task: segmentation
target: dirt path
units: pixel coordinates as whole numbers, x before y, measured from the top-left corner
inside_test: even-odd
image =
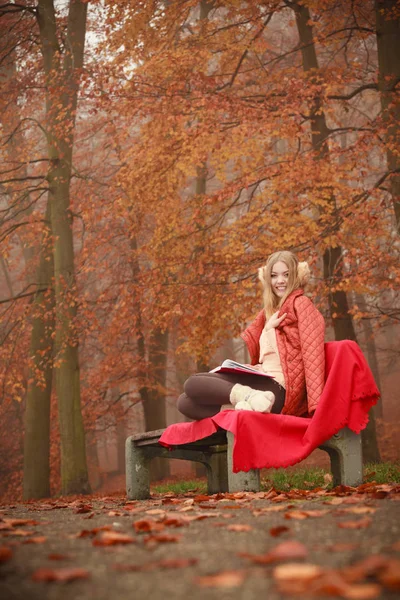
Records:
[[[369,486],[356,490],[342,488],[328,494],[325,490],[310,492],[270,493],[205,496],[158,496],[146,501],[127,502],[124,496],[71,498],[0,507],[0,599],[5,600],[88,600],[92,598],[99,600],[137,598],[160,600],[167,598],[219,599],[238,598],[247,600],[274,599],[292,596],[292,592],[301,593],[303,598],[341,597],[359,599],[400,597],[400,486]]]

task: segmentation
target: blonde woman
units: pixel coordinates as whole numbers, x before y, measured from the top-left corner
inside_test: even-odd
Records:
[[[280,251],[271,255],[264,266],[259,269],[259,278],[264,288],[264,309],[259,313],[254,321],[241,335],[248,347],[252,367],[268,376],[243,373],[200,373],[192,376],[184,383],[184,392],[178,399],[178,410],[189,418],[197,420],[213,416],[220,411],[222,405],[231,403],[236,410],[250,410],[265,413],[280,413],[306,417],[313,415],[323,389],[325,372],[324,353],[324,319],[310,299],[304,295],[303,289],[309,278],[309,269],[307,263],[300,263],[292,252]]]

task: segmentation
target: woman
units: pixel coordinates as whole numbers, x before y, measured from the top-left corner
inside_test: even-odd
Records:
[[[224,404],[231,403],[236,409],[288,414],[296,416],[311,416],[317,406],[324,384],[325,369],[324,362],[324,319],[310,299],[305,296],[302,287],[308,282],[309,270],[307,263],[300,263],[291,251],[279,251],[269,257],[265,266],[259,269],[259,277],[264,287],[264,307],[255,320],[242,334],[248,348],[253,367],[271,377],[256,374],[230,373],[200,373],[192,376],[184,383],[184,392],[178,399],[177,405],[180,412],[192,419],[198,420],[215,415]]]

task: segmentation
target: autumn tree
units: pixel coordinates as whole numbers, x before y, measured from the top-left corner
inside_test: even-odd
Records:
[[[60,423],[62,463],[62,491],[67,493],[88,491],[84,433],[80,405],[80,383],[77,336],[75,331],[77,310],[75,283],[73,239],[70,207],[70,186],[72,171],[72,157],[79,84],[83,63],[86,27],[87,3],[73,0],[69,3],[65,27],[63,15],[57,15],[52,1],[42,0],[36,6],[7,4],[2,7],[2,16],[9,14],[26,13],[36,20],[38,38],[40,42],[45,84],[45,116],[41,128],[46,137],[48,170],[46,176],[49,198],[49,230],[53,240],[55,308],[56,314],[55,343],[56,389]],[[31,483],[34,476],[31,462],[36,457],[31,453],[48,431],[48,401],[52,370],[47,365],[44,369],[43,380],[33,385],[27,397],[27,427],[25,473],[30,479],[24,492],[28,495],[42,493]],[[36,299],[40,304],[39,314],[34,315],[35,322],[32,333],[31,351],[36,352],[35,360],[40,362],[44,344],[51,355],[52,321],[51,293],[48,287],[51,281],[47,248],[50,242],[49,234],[46,234],[38,276],[45,288],[41,287],[39,292],[46,294]],[[46,398],[40,397],[40,388],[44,391]]]

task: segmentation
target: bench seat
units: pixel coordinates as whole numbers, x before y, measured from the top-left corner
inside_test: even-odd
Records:
[[[260,491],[260,472],[257,468],[246,472],[233,473],[232,462],[234,438],[232,433],[222,429],[207,437],[194,442],[177,446],[170,450],[157,443],[165,430],[163,429],[129,436],[126,441],[126,483],[127,495],[129,499],[144,499],[150,497],[150,481],[149,462],[155,457],[179,459],[199,462],[205,465],[207,471],[208,493],[212,494],[220,492],[255,491]],[[329,454],[334,485],[358,486],[362,481],[362,460],[361,437],[346,427],[318,447]]]

